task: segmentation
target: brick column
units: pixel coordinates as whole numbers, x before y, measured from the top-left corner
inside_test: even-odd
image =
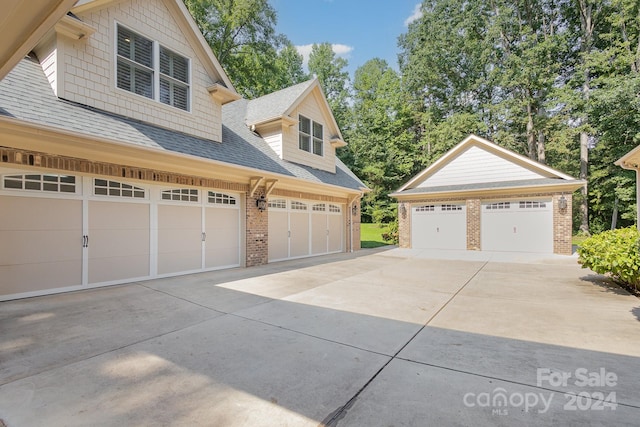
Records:
[[[478,199],[469,199],[466,201],[467,229],[467,250],[481,250],[481,201]]]
[[[398,229],[399,237],[399,247],[404,248],[411,248],[411,204],[406,202],[400,202],[398,206],[398,221],[399,225]]]
[[[356,206],[356,215],[354,216],[352,211],[348,212],[348,215],[351,216],[352,226],[353,240],[353,251],[361,250],[361,203],[361,199],[359,198],[352,203]]]
[[[261,212],[257,207],[256,202],[265,192],[264,187],[258,189],[253,196],[246,195],[246,267],[268,264],[268,208]]]
[[[560,209],[559,205],[562,194],[555,194],[553,197],[553,216],[554,250],[554,254],[571,255],[572,253],[572,194],[563,194],[567,205],[566,209]]]

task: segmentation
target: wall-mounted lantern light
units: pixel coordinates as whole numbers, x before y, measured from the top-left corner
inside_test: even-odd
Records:
[[[358,209],[357,205],[355,202],[352,207],[352,215],[355,216],[357,215]]]
[[[264,195],[263,195],[258,199],[256,201],[256,205],[259,211],[262,212],[266,209],[267,205],[267,200],[266,200]]]
[[[568,204],[567,200],[564,195],[561,195],[560,200],[559,198],[558,205],[559,209],[564,211],[565,210],[567,209]]]
[[[405,204],[403,203],[400,204],[400,209],[401,217],[404,219],[406,219],[407,214],[407,210]]]

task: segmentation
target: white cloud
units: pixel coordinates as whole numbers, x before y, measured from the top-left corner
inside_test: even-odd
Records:
[[[404,25],[407,26],[411,23],[421,18],[422,17],[421,4],[422,3],[417,3],[419,4],[416,4],[411,15],[404,21]]]
[[[349,54],[355,49],[351,46],[340,44],[332,44],[332,50],[337,56],[349,58]],[[306,68],[308,65],[309,56],[312,50],[313,44],[308,44],[306,45],[299,45],[295,46],[298,53],[303,56],[303,66]]]

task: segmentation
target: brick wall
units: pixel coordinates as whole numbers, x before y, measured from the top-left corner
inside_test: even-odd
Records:
[[[571,255],[572,253],[572,194],[567,194],[563,195],[559,194],[555,194],[553,197],[553,216],[554,238],[554,254]],[[560,209],[560,201],[561,197],[565,197],[567,205],[566,209]]]
[[[481,210],[481,199],[469,199],[466,201],[467,229],[467,250],[481,250],[481,224],[480,220]]]
[[[353,226],[352,231],[353,251],[361,250],[361,208],[360,199],[357,199],[353,202],[356,207],[356,213],[354,216],[352,211],[345,214],[351,217]]]
[[[268,208],[263,211],[259,210],[256,204],[257,200],[265,195],[265,188],[263,187],[257,190],[252,197],[247,192],[246,199],[246,267],[264,265],[268,263]]]

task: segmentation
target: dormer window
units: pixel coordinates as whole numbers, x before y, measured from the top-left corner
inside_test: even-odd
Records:
[[[316,155],[323,156],[323,125],[301,115],[299,117],[299,148],[304,151],[311,152]]]
[[[117,30],[117,87],[180,109],[189,111],[189,60],[182,56],[160,45],[156,42],[118,25]]]

